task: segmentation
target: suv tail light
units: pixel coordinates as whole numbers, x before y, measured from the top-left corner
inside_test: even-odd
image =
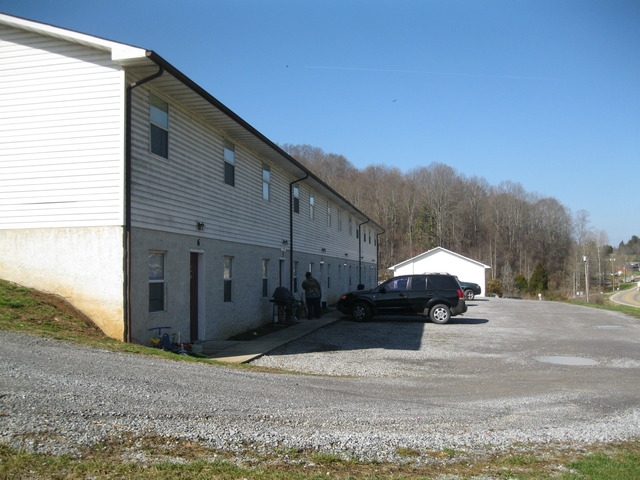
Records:
[[[460,289],[457,290],[458,297],[459,299],[463,299],[464,298],[464,294],[462,290]]]

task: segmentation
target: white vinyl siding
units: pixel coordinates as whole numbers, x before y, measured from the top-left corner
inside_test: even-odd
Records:
[[[270,168],[270,202],[262,202],[263,161],[258,157],[235,142],[235,188],[224,185],[224,136],[211,125],[205,123],[159,93],[153,92],[168,102],[171,116],[170,162],[148,154],[148,93],[143,87],[133,91],[133,142],[132,221],[134,226],[183,233],[196,232],[196,221],[204,222],[207,228],[198,235],[212,236],[218,239],[279,248],[283,238],[288,238],[289,180],[280,169]]]
[[[122,224],[123,209],[124,92],[122,72],[114,67],[108,54],[78,45],[0,26],[0,130],[3,134],[0,138],[0,228],[60,227],[79,226],[113,226]]]

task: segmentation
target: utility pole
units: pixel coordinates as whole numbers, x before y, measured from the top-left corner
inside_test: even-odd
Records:
[[[586,300],[588,304],[589,302],[589,289],[588,262],[588,256],[584,255],[586,256],[583,256],[583,261],[585,265],[585,280],[586,296]]]
[[[615,271],[614,266],[615,258],[611,257],[610,260],[612,267],[612,292],[615,292]]]

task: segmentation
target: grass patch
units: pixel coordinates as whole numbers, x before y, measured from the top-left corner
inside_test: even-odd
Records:
[[[106,336],[84,315],[59,296],[44,293],[16,285],[12,283],[0,280],[0,329],[22,331],[58,339],[73,340],[87,342],[98,340],[106,340]]]
[[[52,479],[96,478],[103,479],[256,479],[263,480],[340,479],[397,480],[458,479],[581,480],[634,480],[640,478],[640,441],[573,449],[551,445],[531,447],[529,452],[515,451],[491,455],[470,454],[458,450],[455,460],[448,455],[429,455],[427,461],[411,456],[398,464],[345,459],[337,455],[311,451],[283,449],[267,454],[254,455],[246,452],[242,455],[216,450],[196,441],[153,436],[144,437],[120,436],[81,451],[77,456],[57,456],[29,453],[0,444],[0,478],[25,479],[43,478]]]
[[[636,452],[623,451],[610,454],[600,452],[570,463],[570,468],[574,470],[579,474],[591,480],[609,479],[624,480],[635,480],[640,479],[640,455]]]
[[[400,456],[409,458],[416,457],[420,456],[420,452],[417,450],[413,448],[407,447],[399,447],[396,449],[396,453]]]
[[[616,304],[611,303],[608,299],[605,303],[600,303],[575,301],[571,301],[567,302],[577,305],[586,306],[594,308],[622,313],[636,318],[640,318],[640,308],[635,307],[626,305]]]

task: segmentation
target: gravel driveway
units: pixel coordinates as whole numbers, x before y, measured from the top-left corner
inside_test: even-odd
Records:
[[[552,302],[497,299],[469,301],[469,312],[446,325],[427,324],[416,318],[381,318],[369,323],[352,323],[347,317],[252,362],[256,364],[316,375],[262,373],[217,366],[188,363],[97,350],[4,331],[0,345],[0,441],[42,452],[75,452],[78,446],[95,444],[104,438],[125,433],[156,434],[199,440],[215,447],[241,452],[245,447],[268,452],[280,447],[307,448],[366,459],[396,460],[399,446],[423,451],[444,449],[505,448],[522,442],[575,444],[638,438],[640,434],[640,321],[621,314]]]

